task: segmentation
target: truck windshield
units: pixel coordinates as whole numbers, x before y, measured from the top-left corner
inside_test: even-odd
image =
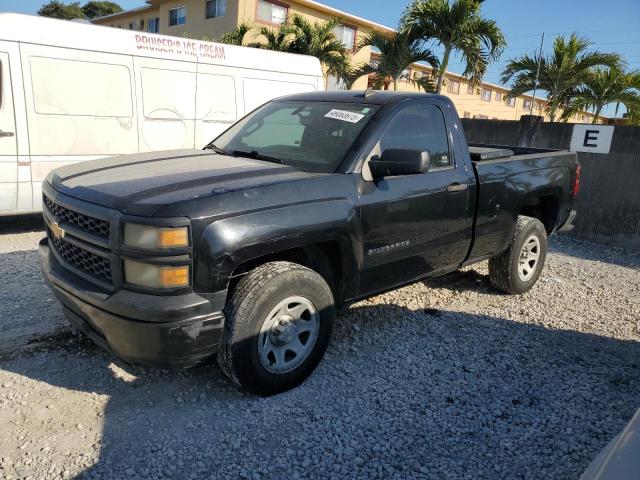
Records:
[[[329,173],[334,172],[379,106],[350,103],[308,102],[294,101],[275,101],[265,105],[240,121],[213,141],[208,147],[228,154],[274,161],[295,167],[308,172]]]

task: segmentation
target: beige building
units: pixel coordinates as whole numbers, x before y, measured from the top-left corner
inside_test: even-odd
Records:
[[[377,54],[367,47],[357,51],[355,47],[362,38],[373,30],[391,34],[393,29],[310,0],[145,0],[148,5],[93,20],[95,24],[168,35],[181,36],[187,35],[217,39],[243,22],[276,27],[292,15],[299,14],[313,21],[321,21],[336,17],[342,18],[343,24],[334,32],[349,48],[353,49],[353,65],[374,61]],[[508,89],[501,86],[487,83],[472,88],[462,76],[447,72],[443,93],[453,100],[461,117],[516,120],[523,114],[528,114],[533,103],[533,115],[544,115],[544,100],[525,95],[507,102],[506,97]],[[431,68],[415,63],[407,72],[399,86],[400,90],[418,90],[413,80],[431,73]],[[571,118],[572,122],[590,123],[594,115],[588,112],[583,112]],[[372,80],[364,77],[355,82],[354,89],[363,89],[372,84]],[[328,79],[329,89],[334,85],[333,79]]]

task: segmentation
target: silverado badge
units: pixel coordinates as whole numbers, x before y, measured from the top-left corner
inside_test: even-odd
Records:
[[[59,238],[63,238],[65,235],[65,230],[59,226],[57,222],[52,222],[50,226],[51,231],[54,237]]]

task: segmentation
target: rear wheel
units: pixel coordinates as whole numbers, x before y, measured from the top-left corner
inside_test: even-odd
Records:
[[[547,249],[547,237],[544,225],[538,220],[532,217],[520,216],[517,221],[516,227],[510,244],[505,252],[489,261],[489,278],[494,287],[507,293],[514,294],[520,294],[530,290],[537,281],[544,266]]]
[[[225,310],[226,318],[222,344],[218,356],[218,361],[223,371],[235,384],[252,393],[260,395],[271,395],[288,390],[302,383],[314,370],[322,358],[330,340],[335,316],[333,296],[325,280],[316,272],[300,265],[287,262],[271,262],[258,267],[242,278],[232,293]]]

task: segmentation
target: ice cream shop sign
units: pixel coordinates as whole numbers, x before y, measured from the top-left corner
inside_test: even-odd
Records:
[[[213,59],[225,59],[225,47],[221,45],[187,39],[175,39],[157,36],[153,36],[140,34],[135,35],[137,49],[163,53],[168,53],[187,56],[188,57],[199,57]]]

